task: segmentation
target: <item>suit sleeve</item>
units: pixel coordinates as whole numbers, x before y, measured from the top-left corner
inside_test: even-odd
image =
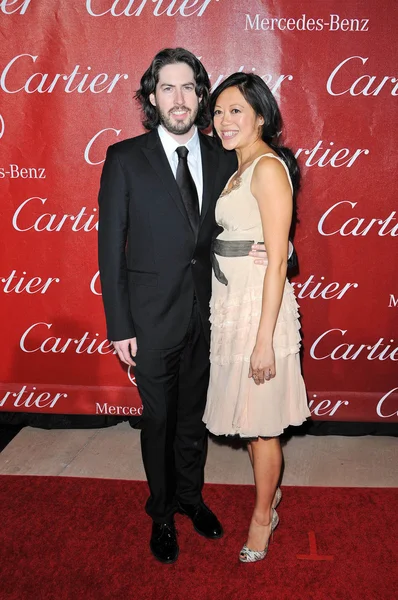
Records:
[[[125,176],[116,150],[111,145],[108,149],[101,177],[99,196],[98,200],[99,204],[98,257],[102,294],[107,326],[107,336],[109,340],[116,341],[136,337],[129,302],[126,256],[126,246],[128,227],[128,214],[129,196]]]

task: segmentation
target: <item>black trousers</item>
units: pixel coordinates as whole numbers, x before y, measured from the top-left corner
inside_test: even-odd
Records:
[[[142,457],[150,490],[150,496],[146,504],[146,511],[154,521],[162,522],[170,519],[176,510],[177,502],[196,504],[201,500],[201,493],[204,481],[204,467],[207,450],[207,433],[202,419],[204,411],[209,378],[209,345],[203,333],[197,302],[194,302],[192,314],[187,332],[182,342],[178,346],[163,350],[137,349],[135,374],[137,384],[143,404],[143,412],[141,436]]]

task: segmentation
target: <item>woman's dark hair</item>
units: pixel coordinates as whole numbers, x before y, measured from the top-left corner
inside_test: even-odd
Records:
[[[167,65],[181,63],[185,63],[193,70],[196,86],[195,88],[196,94],[200,99],[198,113],[194,124],[200,129],[205,129],[209,126],[211,119],[209,106],[210,94],[210,81],[207,73],[201,62],[197,59],[195,55],[183,48],[167,48],[160,51],[154,58],[151,64],[142,77],[140,83],[140,88],[136,93],[135,98],[140,102],[144,114],[143,125],[147,130],[153,130],[160,124],[159,113],[157,107],[152,105],[149,98],[152,93],[155,93],[156,86],[159,80],[159,73],[162,68]]]
[[[219,97],[223,91],[230,87],[237,87],[258,116],[263,117],[264,121],[261,137],[280,157],[288,167],[293,186],[295,203],[296,195],[300,185],[300,170],[296,159],[293,153],[290,149],[278,144],[278,139],[281,133],[282,127],[282,119],[280,111],[276,101],[272,93],[266,84],[257,74],[238,72],[231,75],[222,82],[212,93],[210,103],[211,114],[214,116],[215,106]],[[214,127],[213,128],[214,135],[218,137]]]

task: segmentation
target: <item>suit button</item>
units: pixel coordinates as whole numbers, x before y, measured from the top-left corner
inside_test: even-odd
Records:
[[[197,261],[195,260],[197,259],[192,259],[191,262],[192,265],[195,265]]]

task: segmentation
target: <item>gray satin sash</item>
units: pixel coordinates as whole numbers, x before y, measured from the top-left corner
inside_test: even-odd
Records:
[[[225,285],[228,285],[228,281],[224,274],[221,270],[216,255],[227,257],[237,257],[248,256],[252,246],[255,242],[251,240],[239,240],[233,241],[216,239],[213,241],[212,252],[212,265],[215,276],[219,282]],[[260,244],[264,242],[256,242]]]

